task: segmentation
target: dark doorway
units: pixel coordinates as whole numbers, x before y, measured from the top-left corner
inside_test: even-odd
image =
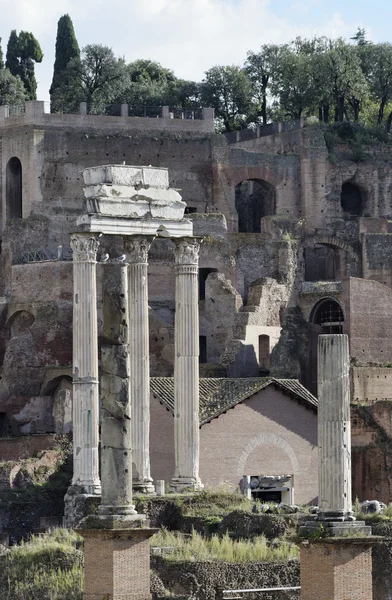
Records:
[[[8,161],[6,169],[6,205],[7,213],[6,215],[7,219],[12,218],[22,218],[22,166],[20,161],[17,157],[13,157]]]
[[[270,184],[263,180],[245,180],[236,186],[235,191],[235,204],[238,215],[238,231],[245,233],[261,233],[261,219],[266,216],[276,215],[276,196],[274,187]]]
[[[205,336],[199,336],[199,363],[207,363],[207,337]]]
[[[258,341],[259,367],[261,374],[268,375],[270,370],[270,337],[267,335],[260,335]]]
[[[344,212],[347,215],[354,217],[360,216],[362,213],[362,205],[363,203],[360,190],[357,186],[349,182],[347,182],[342,185],[341,196],[341,205]]]
[[[7,413],[1,412],[0,413],[0,438],[8,437],[8,428],[9,430],[8,421],[8,417]]]
[[[200,268],[198,273],[199,281],[199,300],[205,300],[205,294],[206,280],[209,274],[213,272],[218,272],[218,269],[212,268]]]
[[[184,214],[192,214],[197,213],[197,207],[186,206],[185,209]]]
[[[282,501],[282,492],[278,491],[257,491],[253,492],[252,490],[251,495],[252,495],[252,499],[256,500],[256,499],[261,501],[262,502],[272,502],[281,503]]]
[[[330,298],[326,298],[318,302],[313,309],[310,319],[310,325],[308,345],[308,367],[306,377],[305,385],[313,394],[317,396],[317,364],[318,336],[321,334],[343,334],[344,317],[342,309],[338,302]]]
[[[334,281],[338,278],[339,268],[339,256],[335,249],[330,246],[320,244],[316,244],[313,248],[305,248],[305,281],[309,282],[324,281]]]

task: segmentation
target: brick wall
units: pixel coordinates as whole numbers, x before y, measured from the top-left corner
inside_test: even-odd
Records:
[[[295,502],[304,503],[315,501],[317,496],[317,416],[313,411],[307,409],[276,389],[272,385],[201,428],[200,435],[200,477],[206,488],[216,488],[220,485],[234,490],[238,488],[243,475],[294,475]],[[151,403],[151,423],[150,440],[152,477],[170,482],[174,474],[174,417],[153,397]]]
[[[372,562],[371,547],[365,544],[344,542],[339,544],[331,543],[323,543],[311,544],[307,546],[301,545],[300,568],[301,590],[301,600],[372,600]]]
[[[14,438],[0,439],[0,461],[18,461],[22,459],[30,458],[36,456],[38,452],[55,448],[58,444],[55,434],[38,434],[31,436],[25,436]]]

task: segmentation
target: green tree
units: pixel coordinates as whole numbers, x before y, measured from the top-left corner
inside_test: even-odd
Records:
[[[214,108],[216,117],[222,121],[226,132],[229,132],[239,128],[245,123],[246,116],[251,106],[251,83],[247,75],[244,70],[237,66],[216,66],[207,71],[201,85],[201,98],[204,106],[209,106]]]
[[[124,60],[116,58],[111,48],[98,44],[93,44],[83,48],[80,59],[75,58],[70,61],[66,69],[66,76],[60,90],[64,103],[66,112],[77,112],[79,103],[83,101],[88,103],[90,113],[95,114],[105,113],[106,106],[123,95],[123,91],[129,84],[129,78]]]
[[[355,41],[358,46],[365,46],[371,43],[366,39],[366,30],[363,28],[358,27],[357,32],[354,36],[350,38],[351,40]]]
[[[301,39],[298,38],[290,44],[285,44],[280,47],[276,57],[276,63],[274,67],[274,77],[271,87],[272,94],[278,101],[279,111],[284,117],[294,119],[299,119],[305,115],[311,114],[315,109],[315,96],[314,83],[311,74],[311,64],[308,49],[303,47]]]
[[[18,37],[16,30],[12,30],[7,47],[6,66],[14,76],[20,76],[26,90],[26,95],[28,100],[32,100],[36,99],[37,82],[36,81],[34,64],[42,62],[43,54],[39,43],[31,32],[21,31]]]
[[[12,30],[8,41],[6,55],[6,67],[10,70],[11,74],[15,76],[20,74],[19,71],[18,41],[18,36],[16,30]]]
[[[3,69],[4,67],[4,60],[3,53],[2,49],[1,44],[2,39],[0,37],[0,69]]]
[[[377,123],[380,124],[383,122],[385,109],[389,101],[392,100],[392,45],[388,43],[370,44],[364,47],[362,52],[363,56],[363,62],[366,66],[366,75],[370,88],[370,92],[372,100],[378,103],[378,112]]]
[[[248,52],[245,64],[245,70],[251,83],[253,100],[253,112],[257,122],[260,118],[264,125],[267,124],[268,117],[267,108],[267,101],[268,93],[276,64],[276,60],[279,50],[278,46],[269,44],[265,44],[261,48],[259,52],[255,53],[251,51]]]
[[[21,79],[17,76],[13,76],[7,67],[0,69],[0,105],[20,105],[24,103],[26,95],[25,89]]]
[[[72,21],[69,15],[67,14],[61,17],[58,22],[57,34],[55,52],[55,59],[52,83],[50,88],[51,106],[51,111],[56,112],[63,109],[63,105],[62,90],[73,84],[67,80],[68,74],[66,71],[69,64],[73,59],[80,59],[80,49],[76,38]]]

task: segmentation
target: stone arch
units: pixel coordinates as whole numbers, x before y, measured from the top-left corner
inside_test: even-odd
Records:
[[[253,451],[257,448],[263,445],[273,446],[279,448],[286,454],[290,461],[294,475],[300,472],[300,466],[295,452],[288,442],[278,435],[269,433],[261,433],[260,435],[250,440],[241,454],[237,464],[237,476],[241,477],[246,474],[245,469],[246,462]],[[302,469],[305,469],[304,465],[302,465]]]
[[[268,216],[272,216],[276,214],[276,191],[275,187],[266,181],[261,179],[247,179],[237,184],[235,188],[235,205],[238,217],[238,231],[241,233],[261,233],[261,218]]]
[[[6,219],[15,218],[22,218],[22,208],[23,204],[22,193],[22,165],[20,160],[16,156],[9,159],[6,168]]]
[[[35,318],[33,314],[26,310],[21,310],[14,312],[8,320],[6,327],[7,327],[10,333],[11,338],[20,336],[30,332],[30,329],[34,322]]]
[[[252,166],[248,167],[238,167],[227,170],[226,175],[229,185],[235,188],[240,182],[247,180],[262,180],[276,188],[283,180],[283,176],[278,176],[266,166]]]

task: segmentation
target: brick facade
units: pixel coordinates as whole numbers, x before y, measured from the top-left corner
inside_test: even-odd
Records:
[[[149,537],[153,531],[148,529],[116,531],[99,530],[80,531],[84,538],[84,589],[83,600],[150,600],[150,556]]]
[[[294,475],[294,501],[300,503],[316,502],[317,496],[318,469],[317,464],[317,415],[313,412],[272,386],[268,386],[247,400],[203,426],[200,432],[200,478],[207,489],[216,489],[220,487],[232,490],[238,489],[243,475]],[[174,427],[172,414],[152,396],[151,407],[150,444],[152,477],[170,482],[174,474]]]
[[[300,563],[301,593],[301,600],[372,600],[373,596],[372,589],[372,561],[371,546],[358,540],[342,541],[334,540],[301,545]]]

